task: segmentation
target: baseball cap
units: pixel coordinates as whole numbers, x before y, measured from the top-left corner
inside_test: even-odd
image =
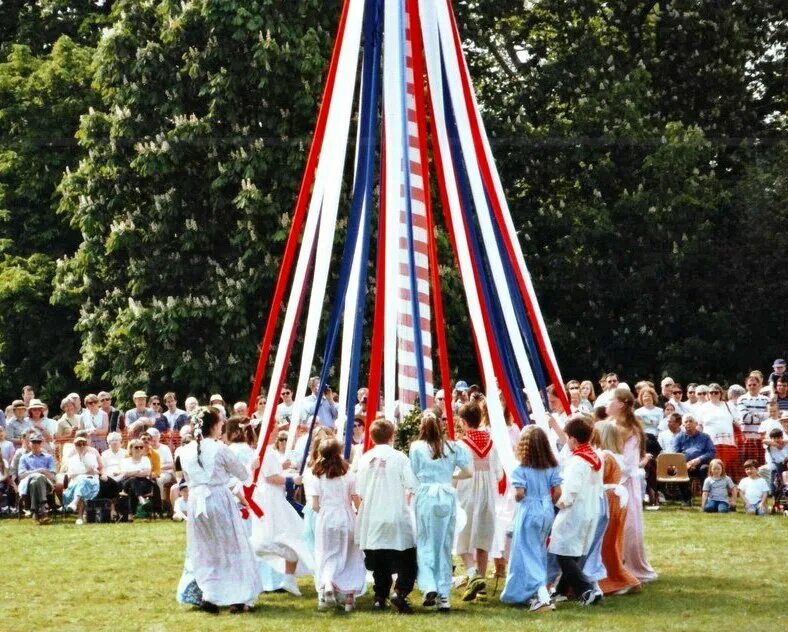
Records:
[[[784,359],[776,359],[773,364],[773,368],[786,367],[786,360]]]
[[[147,395],[145,391],[140,390],[136,390],[133,395],[133,399],[143,398],[147,399]]]
[[[459,392],[463,392],[467,391],[469,387],[468,386],[467,382],[463,380],[459,380],[455,385],[455,389]]]
[[[43,442],[43,438],[41,434],[36,433],[29,436],[29,441],[34,442]]]

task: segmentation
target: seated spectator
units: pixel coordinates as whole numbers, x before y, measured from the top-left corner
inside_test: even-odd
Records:
[[[692,414],[688,414],[683,417],[684,430],[674,440],[674,452],[684,454],[687,461],[688,472],[691,479],[702,481],[706,480],[709,464],[715,457],[715,447],[710,437],[699,430],[697,422]],[[691,506],[691,486],[682,486],[683,501],[685,506]]]
[[[4,459],[10,465],[12,463],[16,447],[13,442],[8,440],[6,437],[6,429],[4,426],[0,426],[0,458]]]
[[[7,460],[0,456],[0,499],[4,499],[5,501],[0,508],[0,514],[5,514],[10,510],[13,487],[13,483],[10,470],[10,465]]]
[[[187,413],[177,407],[177,399],[174,392],[169,392],[164,395],[164,402],[166,409],[163,414],[167,420],[170,431],[179,431],[185,425],[190,422]]]
[[[709,463],[708,476],[703,483],[702,504],[702,508],[705,513],[728,513],[732,504],[735,505],[736,499],[735,491],[736,487],[732,480],[725,473],[724,465],[720,459],[714,459]]]
[[[664,416],[659,426],[659,430],[660,432],[668,428],[668,421],[671,415],[678,414],[675,407],[672,402],[668,402],[664,404],[663,413]]]
[[[56,434],[58,438],[72,437],[79,428],[80,417],[75,413],[76,409],[72,399],[66,397],[61,402],[60,408],[63,413],[58,422]]]
[[[80,416],[79,423],[80,430],[86,430],[88,434],[90,445],[100,452],[107,449],[107,445],[106,436],[108,432],[108,419],[106,415],[99,407],[99,398],[94,394],[90,394],[85,397],[84,402],[85,406]]]
[[[145,447],[142,440],[136,439],[129,443],[130,456],[124,459],[122,464],[124,477],[123,482],[121,496],[128,498],[128,507],[123,507],[121,511],[125,516],[121,519],[128,520],[128,513],[134,513],[134,517],[147,517],[146,508],[149,504],[154,485],[151,479],[151,463],[149,458],[144,455]]]
[[[107,417],[108,421],[107,432],[119,432],[125,429],[125,416],[118,410],[112,406],[112,397],[110,393],[105,391],[98,392],[99,407]]]
[[[647,444],[649,440],[649,434],[655,442],[658,435],[660,422],[663,420],[663,410],[656,406],[657,396],[655,391],[646,385],[640,391],[638,398],[638,402],[641,406],[635,410],[635,415],[641,419],[646,436]]]
[[[152,437],[146,432],[139,437],[143,444],[143,456],[147,457],[151,464],[151,478],[155,480],[161,475],[161,459],[157,451],[152,448]]]
[[[747,476],[741,480],[738,486],[745,504],[745,509],[746,513],[761,516],[767,515],[767,499],[769,491],[769,485],[760,475],[758,469],[758,462],[753,459],[744,462],[744,469]]]
[[[188,486],[186,482],[182,482],[173,488],[179,491],[178,497],[173,504],[173,514],[172,519],[175,521],[183,521],[187,520],[188,510]]]
[[[27,417],[27,411],[23,400],[15,400],[12,404],[13,417],[7,420],[6,425],[6,435],[7,439],[12,441],[16,447],[21,446],[21,441],[22,433],[33,428],[33,424]]]
[[[185,408],[187,415],[192,415],[198,410],[199,404],[198,400],[194,397],[190,396],[185,401]]]
[[[107,437],[109,447],[101,455],[103,467],[100,483],[99,497],[112,500],[111,516],[114,521],[117,515],[115,500],[122,490],[123,472],[123,461],[128,455],[127,450],[121,447],[122,437],[119,432],[110,432]]]
[[[68,484],[63,493],[63,500],[66,506],[77,514],[76,525],[82,525],[84,521],[85,502],[97,497],[99,490],[99,463],[94,453],[88,450],[88,438],[84,435],[75,437],[74,443],[75,453],[67,460],[66,471],[68,478]]]
[[[157,453],[160,462],[159,473],[156,477],[156,482],[159,488],[160,494],[160,498],[163,500],[167,498],[167,489],[175,482],[174,473],[174,460],[172,451],[168,445],[161,444],[159,431],[154,428],[149,428],[146,434],[150,436],[150,450]]]
[[[139,434],[149,427],[154,426],[154,411],[147,407],[147,396],[144,391],[138,390],[133,395],[133,399],[135,407],[129,410],[125,414],[125,422],[130,434],[132,431],[132,427],[137,423],[137,434]],[[141,418],[145,418],[144,427],[140,428],[139,423]]]
[[[44,525],[50,521],[49,513],[50,509],[47,498],[54,488],[56,465],[53,456],[42,451],[43,437],[34,433],[29,439],[31,448],[30,452],[21,457],[19,464],[19,494],[28,498],[30,508],[37,522]]]
[[[658,442],[662,451],[665,452],[675,452],[674,445],[675,440],[681,432],[682,428],[682,417],[677,413],[673,413],[668,420],[668,428],[660,432],[658,438]]]
[[[179,485],[173,485],[170,489],[169,497],[171,506],[174,507],[176,500],[180,497],[179,486],[181,483],[186,483],[183,471],[180,464],[180,453],[183,447],[189,444],[193,439],[190,432],[184,432],[185,430],[189,430],[191,426],[184,426],[181,432],[181,444],[176,449],[173,455],[174,459],[174,476],[175,480]]]

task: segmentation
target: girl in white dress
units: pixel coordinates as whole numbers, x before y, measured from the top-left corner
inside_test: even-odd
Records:
[[[355,491],[355,477],[349,470],[349,465],[342,457],[342,445],[334,438],[321,443],[319,460],[313,465],[313,473],[316,479],[311,500],[312,506],[317,515],[315,533],[316,581],[319,597],[318,606],[320,610],[336,605],[335,593],[340,592],[345,595],[345,611],[349,612],[353,610],[356,596],[365,591],[366,571],[363,554],[355,542],[355,517],[354,506],[358,507],[360,500]]]
[[[259,480],[254,492],[254,500],[262,509],[264,514],[261,518],[249,517],[252,521],[251,542],[257,556],[270,564],[276,572],[284,573],[285,577],[282,588],[296,596],[302,595],[295,581],[296,572],[300,575],[310,574],[314,567],[314,559],[303,537],[303,520],[286,498],[285,491],[286,479],[276,450],[269,445],[263,459]]]
[[[189,481],[187,536],[187,568],[191,567],[197,587],[201,593],[201,609],[213,613],[218,612],[219,606],[230,606],[231,612],[245,612],[255,603],[261,591],[260,580],[255,559],[235,500],[228,486],[232,477],[242,480],[247,476],[247,470],[238,458],[221,442],[222,424],[218,410],[212,407],[200,412],[195,418],[195,441],[185,446],[180,455],[181,465]]]

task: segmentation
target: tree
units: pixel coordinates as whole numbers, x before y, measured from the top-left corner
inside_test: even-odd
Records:
[[[786,120],[785,45],[788,34],[785,8],[768,1],[743,2],[542,0],[483,3],[469,0],[460,4],[461,27],[470,41],[471,63],[511,206],[564,372],[571,376],[615,368],[633,376],[654,377],[669,369],[677,379],[708,377],[735,379],[743,369],[762,365],[784,350],[785,340],[768,308],[754,310],[739,297],[755,295],[774,306],[785,304],[786,291],[762,265],[751,265],[747,277],[730,268],[742,250],[777,249],[785,223],[773,222],[755,245],[754,217],[784,216],[785,190],[777,184]],[[743,194],[763,186],[758,196]]]
[[[17,396],[22,385],[28,383],[43,388],[43,395],[54,394],[75,386],[73,367],[78,348],[78,339],[74,331],[76,309],[50,305],[56,258],[77,249],[79,233],[71,229],[57,214],[57,198],[55,191],[64,170],[76,164],[78,149],[74,136],[81,115],[95,99],[91,86],[90,66],[92,51],[63,36],[45,56],[35,57],[28,46],[14,45],[8,48],[6,61],[0,64],[0,137],[4,138],[0,152],[0,325],[0,396],[6,399]]]
[[[245,394],[256,358],[260,334],[301,172],[338,13],[338,4],[317,1],[284,3],[196,0],[188,3],[137,1],[115,3],[112,29],[99,43],[96,78],[103,106],[83,118],[78,140],[87,157],[62,181],[62,211],[84,237],[77,253],[59,268],[56,283],[62,304],[80,304],[81,359],[76,371],[84,379],[110,379],[121,397],[142,386],[204,395],[220,388],[236,394]]]

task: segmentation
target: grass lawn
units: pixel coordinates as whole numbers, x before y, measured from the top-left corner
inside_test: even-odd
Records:
[[[453,595],[454,612],[446,617],[420,609],[420,596],[414,595],[418,614],[408,617],[370,612],[370,594],[359,600],[359,610],[347,616],[344,612],[318,613],[311,578],[300,582],[305,594],[300,600],[285,594],[263,594],[255,611],[246,617],[223,614],[213,616],[176,604],[174,596],[182,566],[185,526],[164,521],[132,524],[75,526],[72,519],[47,526],[11,519],[0,521],[0,539],[5,547],[0,604],[0,631],[35,630],[148,630],[152,631],[249,630],[281,630],[287,632],[327,630],[432,630],[442,626],[452,630],[509,630],[532,629],[547,632],[642,630],[788,630],[788,618],[784,545],[788,532],[788,519],[781,517],[756,518],[740,514],[712,515],[663,508],[660,512],[646,513],[647,541],[650,560],[660,576],[656,582],[645,586],[642,594],[610,598],[600,606],[586,609],[574,604],[559,604],[558,611],[536,615],[501,604],[496,597],[485,604],[464,604]]]

